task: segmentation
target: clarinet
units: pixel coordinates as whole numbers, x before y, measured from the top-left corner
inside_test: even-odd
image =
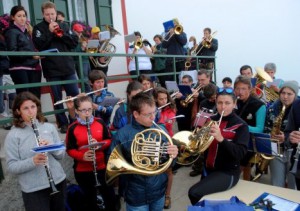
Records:
[[[297,173],[297,169],[299,161],[300,151],[300,143],[298,143],[297,148],[297,150],[294,156],[294,162],[292,167],[290,171],[290,173],[292,173],[294,175],[298,174]]]
[[[97,175],[98,175],[97,171],[96,154],[96,147],[90,147],[91,150],[93,150],[93,171],[95,179],[96,196],[96,200],[97,206],[99,209],[100,210],[105,210],[105,206],[104,201],[99,189],[100,189],[101,185],[101,184],[98,179]],[[88,144],[92,144],[92,137],[89,120],[87,116],[86,118],[87,131],[88,137]]]
[[[51,191],[50,195],[53,195],[59,192],[56,187],[51,173],[48,161],[48,157],[46,152],[42,153],[46,156],[47,156],[47,163],[44,165],[48,179],[50,185]],[[35,122],[33,118],[34,117],[30,117],[30,119],[35,136],[36,141],[37,145],[38,147],[39,145],[41,140],[40,136],[39,131]]]

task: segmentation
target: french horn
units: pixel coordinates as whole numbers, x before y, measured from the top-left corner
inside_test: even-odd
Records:
[[[163,139],[168,139],[169,144],[173,145],[172,139],[166,132],[161,129],[150,128],[142,131],[136,134],[132,142],[131,147],[132,164],[127,161],[124,157],[122,150],[122,144],[116,146],[112,152],[110,156],[107,164],[106,175],[106,183],[111,184],[114,179],[118,176],[122,174],[133,174],[146,175],[148,176],[161,174],[167,170],[171,164],[173,160],[171,156],[164,162],[164,158],[167,153],[167,145],[164,145]]]

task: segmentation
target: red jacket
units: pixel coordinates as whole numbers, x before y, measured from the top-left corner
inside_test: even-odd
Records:
[[[89,161],[84,161],[83,158],[85,152],[89,150],[88,148],[80,150],[78,149],[83,146],[88,144],[87,126],[81,124],[77,121],[70,125],[67,132],[66,139],[67,152],[70,157],[74,158],[74,170],[77,172],[88,172],[93,171],[93,162]],[[111,143],[111,139],[110,134],[103,121],[103,120],[95,118],[93,122],[92,122],[90,126],[91,132],[91,136],[99,142],[105,141],[105,143],[100,150],[96,150],[97,170],[101,170],[106,168],[105,157],[105,150],[109,147]]]
[[[176,113],[175,109],[173,109],[168,106],[168,107],[163,108],[161,111],[160,115],[160,119],[158,121],[159,124],[164,124],[167,131],[172,138],[173,135],[174,134],[172,129],[174,121],[175,121],[175,119],[169,120],[170,118],[175,117]]]

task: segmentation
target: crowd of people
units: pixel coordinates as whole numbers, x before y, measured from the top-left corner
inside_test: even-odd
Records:
[[[65,145],[67,154],[74,159],[74,173],[76,181],[84,194],[81,202],[83,210],[119,210],[118,202],[120,197],[124,197],[127,210],[159,210],[171,208],[171,191],[173,175],[181,165],[175,161],[183,159],[190,146],[176,140],[168,144],[177,131],[192,131],[192,137],[204,137],[209,144],[202,150],[197,148],[195,159],[188,162],[194,166],[190,176],[201,175],[201,180],[192,186],[187,193],[192,205],[196,204],[204,195],[230,189],[237,184],[242,171],[244,180],[257,180],[263,174],[270,173],[272,185],[300,190],[300,166],[298,162],[300,137],[300,116],[298,110],[300,100],[298,96],[299,86],[298,81],[275,79],[276,67],[275,63],[268,63],[254,75],[250,65],[242,66],[234,81],[229,76],[222,79],[223,87],[217,87],[212,78],[215,66],[213,57],[218,49],[218,42],[209,28],[204,28],[202,41],[198,43],[193,35],[188,42],[186,34],[182,31],[178,19],[173,19],[174,27],[167,29],[164,37],[156,34],[153,39],[156,45],[152,46],[149,41],[143,40],[140,32],[134,32],[134,43],[129,46],[128,53],[134,55],[129,59],[128,70],[133,79],[128,84],[126,91],[127,99],[113,112],[115,106],[102,104],[106,98],[115,96],[107,88],[107,76],[108,66],[104,66],[106,57],[86,57],[82,62],[83,75],[86,81],[84,90],[94,92],[90,95],[80,93],[76,83],[50,85],[54,102],[62,100],[62,87],[69,98],[76,96],[75,100],[65,100],[69,116],[64,113],[55,114],[60,133],[66,133]],[[13,125],[5,140],[7,170],[18,177],[26,210],[64,210],[66,197],[66,175],[59,161],[64,158],[65,150],[61,149],[39,153],[33,152],[31,148],[52,146],[61,142],[56,129],[42,114],[40,87],[16,88],[16,96],[11,107],[12,111]],[[1,28],[0,50],[34,52],[55,49],[59,52],[86,52],[88,38],[84,34],[82,25],[75,23],[70,27],[61,18],[65,15],[57,12],[55,4],[51,2],[43,2],[42,7],[43,20],[32,28],[28,22],[26,10],[21,6],[15,6],[11,9],[10,18],[6,26]],[[71,56],[9,56],[9,60],[3,56],[0,60],[0,81],[2,86],[4,74],[9,74],[15,84],[27,84],[40,82],[42,73],[47,82],[77,80],[76,66],[80,65]],[[110,158],[115,159],[115,150],[119,149],[125,162],[132,166],[136,165],[132,146],[139,136],[138,143],[155,141],[159,146],[150,149],[160,156],[153,159],[147,150],[138,157],[144,165],[156,163],[163,164],[169,163],[165,171],[154,174],[145,169],[133,171],[122,168],[112,186],[106,184],[105,175],[112,165]],[[267,134],[269,142],[276,142],[278,152],[258,152],[249,150],[249,142],[259,133]],[[174,66],[177,72],[193,70],[197,68],[198,64],[196,83],[190,74],[185,74],[176,81],[172,74]],[[138,56],[155,54],[181,55],[174,60],[170,58]],[[100,27],[93,27],[90,32],[92,39],[99,39]],[[268,163],[271,169],[261,167],[261,163],[266,161],[264,154],[275,157]],[[156,130],[168,135],[158,142],[159,138],[153,135]],[[202,58],[197,61],[186,55],[210,56],[209,59]],[[166,81],[174,81],[178,88],[170,90]],[[0,97],[0,113],[4,111],[2,91]],[[170,73],[170,75],[152,77],[147,74]],[[296,172],[291,176],[290,171],[296,164]],[[63,108],[63,103],[53,107],[57,110]],[[174,127],[175,121],[178,128]]]

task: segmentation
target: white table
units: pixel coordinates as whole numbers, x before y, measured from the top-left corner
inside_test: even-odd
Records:
[[[239,180],[238,184],[236,186],[229,190],[212,194],[208,195],[206,195],[203,199],[215,200],[219,200],[221,199],[225,200],[229,199],[233,196],[236,196],[241,200],[248,204],[252,202],[263,193],[266,192],[286,199],[295,202],[300,203],[300,191],[284,188],[253,182],[251,182],[243,180]]]

